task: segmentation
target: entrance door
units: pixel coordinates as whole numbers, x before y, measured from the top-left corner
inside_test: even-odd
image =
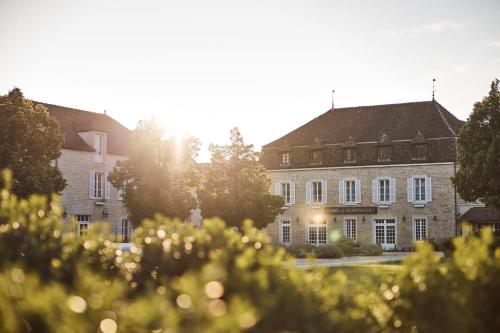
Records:
[[[384,250],[394,250],[396,246],[396,224],[394,219],[374,219],[374,234],[375,242],[381,245]]]

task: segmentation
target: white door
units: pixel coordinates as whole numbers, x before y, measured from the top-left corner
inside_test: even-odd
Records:
[[[374,219],[374,235],[375,243],[380,244],[384,250],[394,250],[396,247],[396,224],[394,219]]]

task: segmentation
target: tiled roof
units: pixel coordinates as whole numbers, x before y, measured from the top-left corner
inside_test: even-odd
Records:
[[[351,137],[357,142],[375,142],[384,134],[388,136],[390,140],[414,140],[419,130],[428,138],[452,137],[457,135],[463,123],[438,103],[434,101],[419,102],[342,108],[330,110],[282,137],[262,147],[265,148],[279,148],[287,145],[294,146],[304,146],[311,145],[317,137],[323,144],[344,143]]]
[[[473,207],[463,214],[459,219],[460,222],[479,223],[485,223],[500,222],[500,210],[495,209],[491,208],[481,207]]]
[[[280,169],[322,167],[350,166],[447,162],[456,161],[456,138],[461,127],[464,123],[435,101],[420,102],[343,108],[330,110],[273,142],[263,146],[261,160],[268,170]],[[377,153],[379,145],[389,145],[391,152],[390,160],[379,161]],[[354,147],[356,151],[356,159],[348,163],[344,160],[344,150],[348,147]],[[417,160],[414,153],[414,147],[416,143],[425,145],[425,158]],[[322,154],[320,163],[311,162],[310,150],[320,150]],[[282,165],[279,154],[283,151],[290,151],[290,164]]]
[[[44,106],[48,109],[49,114],[57,120],[60,126],[64,136],[64,141],[63,148],[68,149],[87,151],[94,151],[94,147],[88,146],[78,134],[78,132],[93,131],[103,132],[107,133],[107,152],[111,154],[126,155],[126,144],[130,131],[114,119],[105,114],[92,112],[66,107],[40,102],[33,101],[34,105],[40,104]]]

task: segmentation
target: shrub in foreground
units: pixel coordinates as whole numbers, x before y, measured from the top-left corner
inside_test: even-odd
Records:
[[[438,331],[479,332],[499,331],[500,319],[496,314],[499,305],[500,283],[500,250],[491,251],[492,235],[486,231],[479,238],[456,239],[454,256],[445,262],[436,256],[428,244],[419,244],[416,253],[405,259],[400,275],[395,278],[382,276],[380,285],[363,284],[350,285],[342,272],[332,273],[324,269],[299,270],[283,249],[274,249],[265,234],[246,223],[241,232],[228,228],[219,220],[205,221],[203,228],[196,229],[186,224],[157,217],[153,220],[144,221],[136,233],[131,251],[124,253],[114,246],[100,225],[88,238],[76,238],[72,232],[64,230],[59,208],[39,197],[20,201],[5,188],[0,194],[0,244],[3,257],[0,262],[0,332],[101,332],[105,333],[126,332],[393,332],[402,331],[434,332]]]

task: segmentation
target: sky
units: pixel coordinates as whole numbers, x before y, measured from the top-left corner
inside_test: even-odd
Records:
[[[204,142],[198,160],[205,163],[210,157],[207,148],[209,143],[228,143],[230,128],[239,127],[246,141],[258,149],[330,109],[332,100],[331,90],[335,90],[335,107],[382,104],[429,100],[432,96],[432,79],[436,78],[436,100],[459,118],[465,121],[472,110],[473,103],[487,94],[492,80],[500,77],[500,1],[382,0],[317,1],[273,0],[186,1],[26,0],[0,0],[0,94],[5,94],[16,85],[29,99],[96,112],[105,112],[132,130],[140,119],[156,118],[165,128],[168,136],[196,136]]]

